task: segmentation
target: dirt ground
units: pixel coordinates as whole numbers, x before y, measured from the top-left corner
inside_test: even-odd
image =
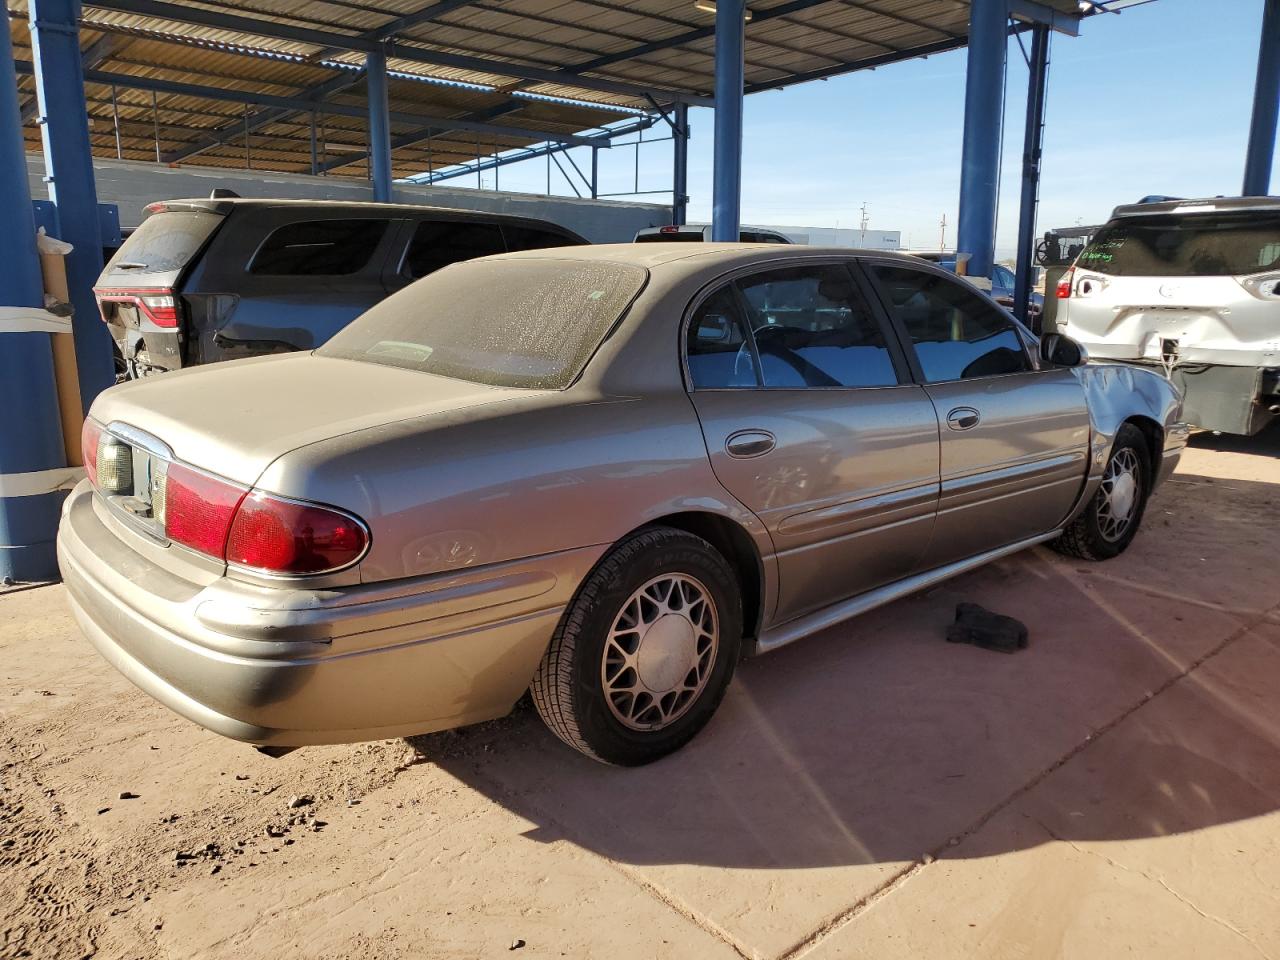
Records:
[[[1106,565],[1070,562],[1044,549],[1029,551],[743,666],[713,724],[682,753],[638,771],[603,768],[560,746],[526,706],[497,723],[406,741],[305,749],[276,761],[205,732],[153,703],[104,664],[75,630],[61,586],[8,589],[0,605],[0,956],[48,958],[398,958],[405,957],[812,958],[1280,957],[1280,431],[1250,442],[1200,436],[1148,512],[1144,531],[1128,554]],[[1011,657],[942,641],[958,600],[973,600],[1026,621],[1032,645]]]

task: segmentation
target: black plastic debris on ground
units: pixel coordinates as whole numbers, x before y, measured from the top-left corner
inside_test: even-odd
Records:
[[[964,602],[957,604],[954,624],[949,627],[946,637],[948,642],[973,644],[984,649],[1011,654],[1027,647],[1029,641],[1027,627],[1019,620],[989,611],[977,604]]]

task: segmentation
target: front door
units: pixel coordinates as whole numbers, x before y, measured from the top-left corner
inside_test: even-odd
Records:
[[[1024,338],[1012,318],[960,281],[940,271],[875,262],[868,266],[902,338],[910,344],[912,363],[935,408],[941,438],[940,457],[941,495],[933,542],[921,565],[928,569],[1054,530],[1065,519],[1086,482],[1090,423],[1083,389],[1071,369],[1035,369]]]
[[[929,541],[938,492],[938,426],[931,401],[922,387],[912,384],[900,346],[871,309],[846,263],[816,263],[750,273],[710,293],[695,305],[687,335],[687,361],[694,401],[717,479],[765,523],[778,554],[779,602],[773,619],[782,622],[904,576],[920,562]]]

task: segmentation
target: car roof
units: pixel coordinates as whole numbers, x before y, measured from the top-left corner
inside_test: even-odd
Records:
[[[826,247],[761,243],[735,243],[715,242],[698,244],[674,243],[624,243],[548,248],[495,255],[482,260],[527,259],[550,259],[563,261],[610,262],[652,269],[678,262],[696,260],[695,266],[732,268],[757,262],[864,257],[897,260],[906,265],[920,266],[920,258],[887,251],[841,247]]]
[[[249,208],[309,208],[321,212],[353,210],[366,211],[380,211],[392,214],[437,215],[447,217],[472,217],[491,220],[545,224],[574,235],[573,230],[551,221],[536,217],[471,209],[414,204],[379,203],[370,201],[274,198],[210,197],[197,198],[177,198],[158,202],[166,206],[204,209],[225,214],[234,209]]]
[[[1115,207],[1112,213],[1112,219],[1165,214],[1184,214],[1191,215],[1203,213],[1246,212],[1252,211],[1273,213],[1280,211],[1280,197],[1215,197],[1217,198],[1183,199],[1122,205]]]

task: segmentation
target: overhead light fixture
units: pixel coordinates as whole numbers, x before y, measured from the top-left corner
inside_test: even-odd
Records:
[[[705,13],[716,14],[717,9],[715,0],[694,0],[693,4],[696,9]],[[750,22],[753,16],[751,9],[744,9],[744,20]]]

